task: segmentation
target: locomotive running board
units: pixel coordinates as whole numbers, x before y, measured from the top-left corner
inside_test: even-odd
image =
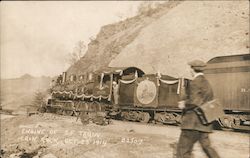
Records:
[[[183,111],[178,109],[174,109],[160,108],[158,109],[154,108],[150,108],[136,107],[119,107],[119,109],[124,110],[133,110],[148,111],[160,111],[164,112],[162,111],[167,112],[181,112]]]

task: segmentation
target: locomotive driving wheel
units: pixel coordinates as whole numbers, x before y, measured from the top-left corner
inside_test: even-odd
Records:
[[[149,113],[145,112],[141,112],[143,113],[140,113],[140,120],[139,121],[143,123],[148,123],[150,119],[150,117]]]
[[[86,112],[81,112],[80,117],[81,121],[83,125],[89,124],[90,119],[88,113]]]
[[[63,110],[63,115],[72,116],[73,115],[73,111],[71,110]]]
[[[63,109],[57,109],[56,112],[56,114],[61,115],[63,114]]]
[[[232,128],[234,124],[234,121],[232,117],[230,116],[224,116],[220,118],[219,117],[219,122],[222,127],[227,128]]]
[[[107,125],[109,121],[106,119],[106,113],[104,112],[97,112],[93,119],[93,122],[98,125]]]

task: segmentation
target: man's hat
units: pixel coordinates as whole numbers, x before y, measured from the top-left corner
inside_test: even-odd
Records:
[[[194,60],[190,62],[188,62],[188,65],[190,65],[192,69],[197,70],[203,71],[206,65],[206,63],[200,60]]]

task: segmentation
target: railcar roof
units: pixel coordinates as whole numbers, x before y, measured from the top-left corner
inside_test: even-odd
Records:
[[[140,73],[144,74],[144,72],[140,69],[136,67],[132,67],[134,66],[130,67],[108,67],[98,70],[93,73],[95,73],[100,74],[98,73],[112,74],[110,73],[114,74],[118,74],[122,71],[126,71],[129,70],[134,69],[138,71],[138,73]]]
[[[206,63],[210,64],[214,63],[229,62],[233,62],[242,61],[246,61],[250,60],[250,54],[242,54],[238,55],[234,55],[226,56],[221,56],[213,58]]]

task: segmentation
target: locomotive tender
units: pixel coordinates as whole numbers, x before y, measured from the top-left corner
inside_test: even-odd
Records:
[[[180,95],[184,92],[189,80],[182,78],[175,78],[157,73],[155,74],[145,74],[141,69],[134,67],[126,68],[111,68],[84,75],[72,75],[68,77],[65,73],[61,76],[51,90],[52,97],[49,101],[46,107],[47,111],[54,112],[59,114],[80,116],[83,123],[88,122],[90,118],[98,113],[106,112],[110,118],[121,118],[126,120],[137,121],[146,123],[150,121],[171,124],[176,124],[180,123],[181,111],[177,106]],[[222,103],[225,115],[219,118],[218,122],[221,127],[228,128],[249,130],[250,122],[250,54],[237,55],[216,57],[207,62],[206,68],[204,72],[212,87],[216,98]],[[113,89],[113,84],[115,81],[119,86],[117,93]],[[118,96],[118,103],[115,104],[114,95]]]

